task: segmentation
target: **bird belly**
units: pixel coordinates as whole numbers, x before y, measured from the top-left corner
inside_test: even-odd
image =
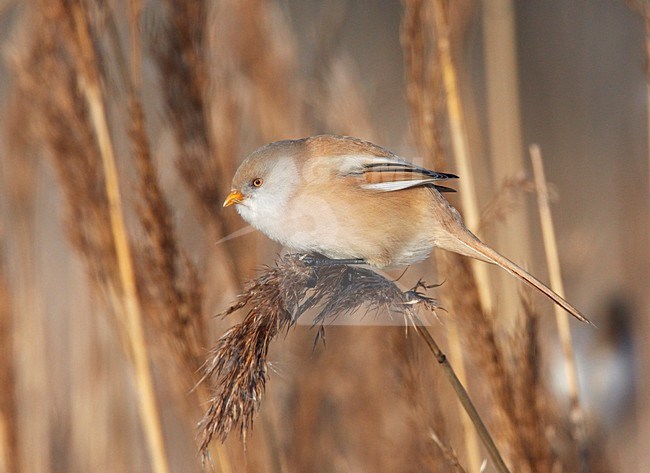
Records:
[[[320,198],[318,193],[303,193],[303,198],[287,207],[287,212],[280,230],[282,237],[277,239],[286,246],[301,252],[317,252],[331,259],[362,259],[374,267],[388,267],[410,265],[426,259],[432,250],[433,245],[429,229],[430,220],[427,215],[422,215],[409,205],[411,201],[407,199],[395,199],[399,193],[382,194],[361,192],[353,196],[343,194],[339,200],[330,198],[326,201]]]

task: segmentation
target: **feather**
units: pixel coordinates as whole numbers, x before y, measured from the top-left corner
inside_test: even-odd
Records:
[[[417,187],[430,186],[441,192],[455,192],[455,190],[444,186],[434,185],[435,182],[458,178],[455,174],[432,171],[407,162],[396,156],[354,155],[340,157],[339,172],[344,177],[352,177],[357,181],[357,185],[362,189],[383,192],[392,192]]]
[[[433,180],[445,180],[458,178],[458,176],[450,173],[445,173],[433,171],[405,162],[383,162],[364,164],[364,173],[370,172],[389,173],[393,173],[400,172],[418,174],[429,177]]]
[[[360,187],[367,190],[374,190],[386,192],[396,191],[430,184],[434,181],[431,179],[421,179],[417,180],[401,180],[380,182],[365,184],[361,184]]]

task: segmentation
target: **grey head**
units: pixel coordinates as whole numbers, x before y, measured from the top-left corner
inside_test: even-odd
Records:
[[[281,219],[288,201],[300,182],[299,158],[304,144],[304,140],[284,140],[265,145],[252,152],[240,165],[233,178],[231,192],[224,203],[224,207],[235,204],[238,213],[253,226],[275,239],[276,227]]]

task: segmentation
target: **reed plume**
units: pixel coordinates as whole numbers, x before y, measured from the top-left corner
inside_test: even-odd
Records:
[[[278,259],[273,267],[268,268],[257,278],[248,283],[235,303],[220,315],[226,316],[243,309],[248,310],[243,321],[226,332],[212,351],[205,368],[205,377],[216,392],[200,425],[203,453],[214,437],[223,440],[236,428],[244,437],[251,428],[265,390],[268,373],[266,360],[270,344],[277,335],[294,325],[301,316],[313,310],[313,323],[318,328],[316,338],[324,336],[325,324],[338,317],[344,317],[362,308],[369,313],[383,311],[410,324],[409,311],[414,303],[421,302],[433,309],[438,304],[415,290],[404,292],[395,284],[370,270],[342,265],[320,264],[309,255],[287,255]]]

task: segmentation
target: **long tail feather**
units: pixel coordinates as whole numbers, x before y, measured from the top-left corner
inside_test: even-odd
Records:
[[[503,256],[479,240],[469,232],[465,238],[458,238],[459,242],[467,248],[467,252],[457,251],[483,261],[495,264],[524,282],[535,288],[579,320],[593,326],[594,324],[588,319],[583,314],[567,301],[535,277],[513,262]]]

